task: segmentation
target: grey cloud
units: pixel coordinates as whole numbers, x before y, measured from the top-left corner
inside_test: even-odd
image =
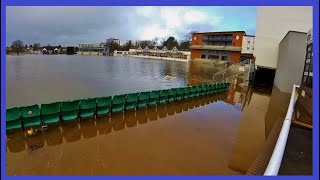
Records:
[[[123,40],[130,39],[135,37],[135,29],[132,28],[135,24],[133,17],[135,17],[135,12],[133,7],[7,7],[6,23],[7,35],[7,45],[10,45],[13,40],[20,39],[27,44],[30,44],[34,42],[39,42],[42,44],[51,44],[74,45],[81,43],[90,43],[101,42],[110,37],[115,37]]]

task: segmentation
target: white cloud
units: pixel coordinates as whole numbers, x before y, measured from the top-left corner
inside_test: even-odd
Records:
[[[153,19],[143,26],[139,34],[140,39],[151,39],[155,37],[165,38],[169,36],[177,36],[179,33],[187,30],[189,26],[203,25],[212,26],[212,27],[218,25],[221,21],[222,17],[215,15],[211,12],[210,13],[203,11],[196,10],[192,8],[188,7],[156,7],[158,8],[150,7],[138,7],[136,11],[138,15],[142,15],[143,17]]]
[[[150,40],[156,37],[163,38],[170,36],[175,36],[177,35],[172,29],[168,28],[164,28],[162,27],[158,24],[154,24],[149,26],[148,26],[144,28],[144,29],[141,33],[141,40]]]
[[[136,13],[139,15],[141,15],[145,17],[151,17],[156,10],[156,8],[151,6],[140,6],[136,8]]]

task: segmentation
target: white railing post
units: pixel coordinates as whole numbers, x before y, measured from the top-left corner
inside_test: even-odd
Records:
[[[268,165],[264,174],[266,176],[274,176],[278,175],[278,174],[282,160],[289,132],[293,113],[294,109],[294,106],[296,102],[297,98],[295,97],[296,89],[296,88],[300,86],[294,84],[289,105],[285,119],[275,147],[273,153],[271,157]]]

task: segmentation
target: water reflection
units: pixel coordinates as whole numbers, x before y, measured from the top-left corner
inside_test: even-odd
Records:
[[[27,145],[27,149],[32,151],[44,147],[45,145],[50,146],[55,146],[60,145],[64,142],[69,143],[78,141],[82,139],[81,136],[85,139],[96,137],[98,134],[103,135],[122,130],[126,128],[131,128],[154,121],[190,110],[194,108],[204,106],[223,99],[227,97],[226,92],[214,95],[207,95],[166,104],[137,109],[136,111],[128,111],[124,113],[115,113],[110,116],[97,117],[97,119],[91,118],[87,119],[83,119],[79,122],[75,121],[66,122],[50,126],[43,132],[38,132],[35,136],[25,137],[23,131],[11,131],[7,133],[7,147],[11,153],[17,153],[26,150],[25,146]]]
[[[241,95],[240,96],[239,100],[242,101],[242,105],[245,105],[240,109],[243,109],[241,123],[239,128],[236,142],[233,148],[233,151],[229,163],[229,167],[234,170],[238,171],[242,173],[246,173],[256,158],[258,154],[261,150],[273,127],[276,121],[279,120],[284,119],[288,106],[290,98],[290,94],[281,92],[275,85],[274,87],[271,96],[267,94],[263,93],[259,90],[254,89],[250,89]],[[231,88],[229,91],[233,90]]]
[[[64,123],[62,127],[63,135],[67,143],[68,142],[73,142],[77,141],[81,139],[81,133],[78,122],[74,121],[70,122],[68,122]]]
[[[8,148],[10,152],[15,153],[23,151],[26,149],[25,144],[24,134],[20,131],[13,131],[11,132],[7,132],[6,138],[7,136],[6,142],[7,148]]]
[[[211,65],[194,62],[191,62],[189,66],[188,83],[188,85],[194,85],[213,82],[213,74],[226,67],[222,67]]]
[[[55,125],[49,126],[51,127],[47,129],[44,135],[44,139],[45,139],[47,145],[50,146],[54,146],[59,145],[63,143],[63,135],[61,127],[60,129],[60,124]]]
[[[96,136],[97,135],[96,122],[94,118],[89,118],[91,119],[82,119],[79,124],[80,125],[80,129],[81,133],[84,138],[91,138]]]

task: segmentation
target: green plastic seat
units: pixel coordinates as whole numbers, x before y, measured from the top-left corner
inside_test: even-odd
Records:
[[[21,115],[19,109],[16,107],[8,109],[6,111],[6,130],[21,129],[22,127],[21,119]]]
[[[95,116],[96,112],[96,105],[97,99],[95,98],[90,98],[86,99],[82,99],[80,102],[79,109],[79,114],[80,118],[89,118]]]
[[[209,85],[205,85],[207,86],[206,89],[206,94],[212,94],[213,92],[213,85],[211,84],[207,84]]]
[[[60,120],[60,109],[61,103],[59,102],[54,102],[56,103],[45,104],[41,104],[40,115],[41,113],[41,118],[43,123],[48,125],[49,124],[58,123]]]
[[[185,87],[184,94],[184,99],[189,98],[191,94],[191,87]]]
[[[63,121],[69,121],[78,119],[79,105],[80,101],[78,100],[74,100],[72,101],[66,101],[62,102],[61,107],[61,117]]]
[[[97,99],[96,106],[96,112],[97,116],[99,116],[106,115],[110,113],[111,105],[111,101],[112,97],[110,96],[106,96],[108,97],[101,97]]]
[[[205,95],[207,91],[207,85],[203,84],[205,85],[202,85],[202,90],[201,91],[202,95]]]
[[[201,91],[202,95],[208,94],[207,93],[207,85],[202,85],[202,90]]]
[[[221,83],[218,83],[219,92],[222,92],[224,90],[223,87],[223,83],[219,82]]]
[[[168,96],[168,102],[172,102],[175,101],[176,98],[177,88],[172,88],[174,89],[170,89]]]
[[[162,104],[166,103],[168,99],[168,97],[170,90],[168,89],[164,90],[161,90],[159,98],[159,103]]]
[[[202,85],[198,85],[197,87],[197,91],[199,95],[203,95],[203,91],[202,88],[203,86]]]
[[[225,90],[228,90],[229,86],[229,83],[225,82],[224,85]]]
[[[41,125],[40,110],[39,106],[37,105],[30,105],[32,106],[19,107],[23,123],[24,128],[30,127],[39,126]]]
[[[148,105],[150,94],[150,92],[142,92],[139,94],[137,107],[146,107]]]
[[[217,93],[218,91],[218,85],[216,83],[212,85],[212,93]]]
[[[177,89],[176,100],[182,100],[184,96],[185,88],[179,88]]]
[[[212,93],[215,94],[218,92],[218,88],[219,88],[217,83],[216,83],[212,85]]]
[[[225,85],[225,89],[228,90],[230,85],[230,83],[226,82]]]
[[[126,100],[125,106],[125,110],[129,110],[134,109],[137,107],[137,102],[139,97],[139,93],[131,93],[133,94],[128,94]]]
[[[193,97],[196,97],[200,95],[200,94],[198,86],[192,86],[192,91]]]
[[[160,90],[155,90],[157,91],[152,91],[150,92],[149,105],[155,105],[159,102]]]
[[[113,113],[116,112],[120,112],[124,111],[125,103],[127,95],[128,94],[124,94],[122,95],[115,95],[112,100],[111,112]]]
[[[225,91],[226,89],[225,83],[223,81],[221,84],[221,91]]]
[[[190,97],[195,97],[196,95],[195,96],[197,89],[197,87],[195,86],[191,86],[191,90],[189,98]]]
[[[215,89],[218,93],[220,90],[220,84],[219,83],[215,83]]]

